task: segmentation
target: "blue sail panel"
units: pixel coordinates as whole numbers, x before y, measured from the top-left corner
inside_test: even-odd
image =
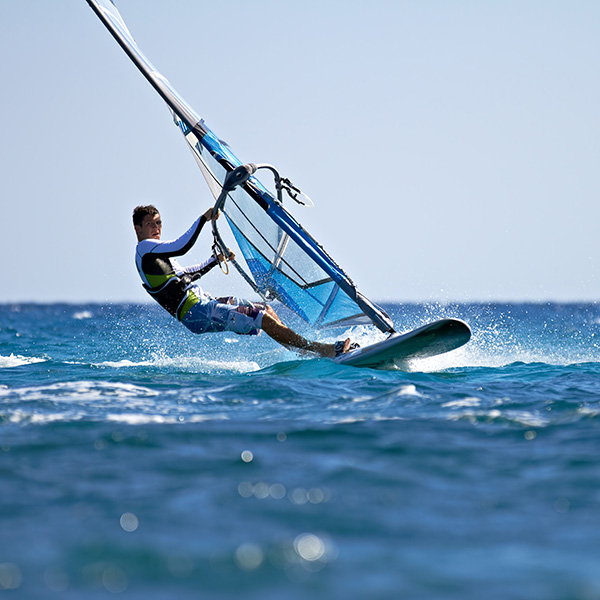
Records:
[[[227,215],[228,221],[239,248],[258,288],[267,299],[278,299],[311,325],[327,327],[340,322],[370,322],[347,296],[339,291],[339,286],[323,272],[315,272],[312,262],[307,263],[312,269],[313,281],[309,281],[298,272],[298,268],[289,268],[287,252],[293,253],[294,245],[288,241],[285,252],[281,254],[279,262],[272,257],[278,253],[275,248],[267,246],[264,239],[261,244],[253,244],[240,228],[232,221],[231,216]],[[273,267],[274,262],[278,264],[278,268]],[[316,275],[320,279],[313,279]]]

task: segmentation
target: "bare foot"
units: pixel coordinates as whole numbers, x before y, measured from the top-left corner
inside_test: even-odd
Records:
[[[336,348],[343,342],[337,342],[331,345],[328,345],[330,350],[325,356],[327,356],[330,358],[335,358],[335,357],[348,352],[350,348],[351,344],[350,338],[346,338],[343,343],[342,350],[340,351]]]

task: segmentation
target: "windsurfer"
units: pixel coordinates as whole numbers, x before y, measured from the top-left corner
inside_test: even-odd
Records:
[[[161,241],[162,223],[159,211],[152,205],[135,207],[133,214],[133,222],[138,241],[136,249],[136,266],[144,287],[157,302],[192,332],[197,334],[210,332],[231,331],[238,334],[257,335],[262,329],[273,339],[284,346],[314,353],[327,357],[333,357],[356,347],[349,339],[331,344],[309,341],[286,326],[271,307],[264,303],[256,303],[232,297],[214,298],[203,290],[195,281],[217,265],[222,256],[212,257],[200,264],[183,268],[174,258],[186,254],[195,243],[205,223],[218,218],[220,214],[211,208],[201,215],[183,235],[172,241]]]

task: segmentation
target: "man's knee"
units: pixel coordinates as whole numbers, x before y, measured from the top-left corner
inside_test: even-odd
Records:
[[[267,304],[265,304],[265,310],[264,314],[269,316],[272,319],[278,324],[283,325],[283,323],[277,314],[271,306]]]
[[[275,320],[271,311],[269,311],[269,307],[267,307],[263,314],[262,323],[262,328],[264,329],[266,324],[267,328],[268,326],[276,323],[277,321]]]

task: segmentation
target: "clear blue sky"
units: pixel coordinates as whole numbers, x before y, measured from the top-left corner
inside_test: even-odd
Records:
[[[525,300],[595,300],[600,298],[600,168],[600,3],[596,1],[371,1],[115,0],[120,11],[142,50],[180,93],[244,162],[272,162],[313,198],[317,207],[293,212],[351,276],[365,294],[378,301]],[[110,36],[84,0],[1,2],[0,13],[1,141],[3,274],[0,301],[147,301],[133,265],[134,237],[129,216],[137,203],[155,203],[163,213],[165,239],[175,237],[212,203],[208,190],[165,105]],[[245,290],[238,282],[212,273],[204,286],[216,293]],[[209,255],[208,234],[188,257],[191,264]]]

